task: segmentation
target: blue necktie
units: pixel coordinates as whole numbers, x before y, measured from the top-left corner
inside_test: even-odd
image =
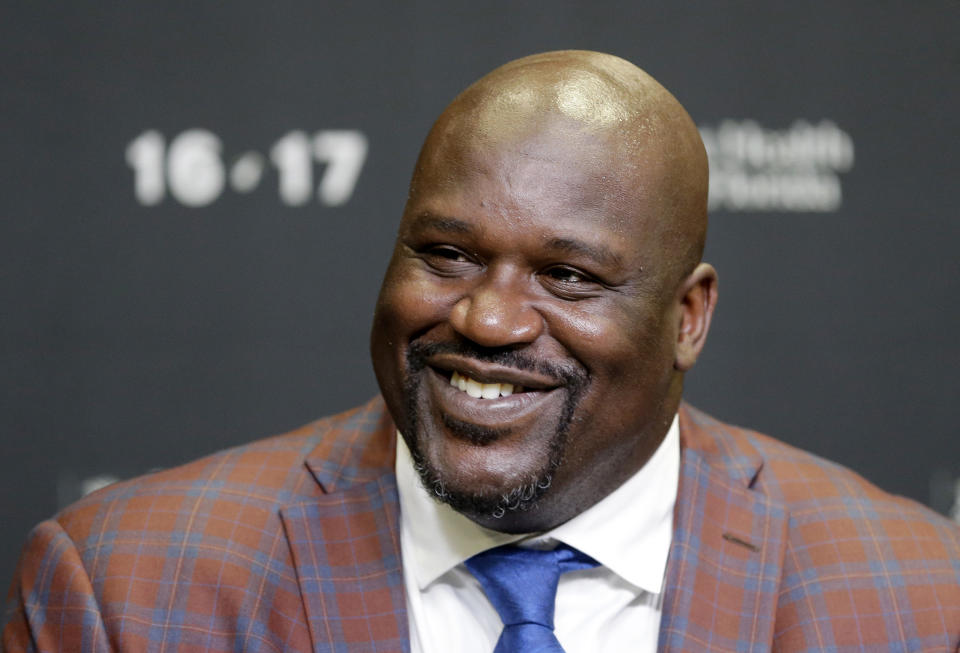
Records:
[[[554,610],[559,577],[564,572],[595,567],[599,563],[583,553],[561,543],[555,550],[528,549],[513,545],[502,546],[477,554],[465,562],[466,567],[479,581],[486,595],[504,623],[504,627],[493,653],[562,653],[563,649],[554,633]]]

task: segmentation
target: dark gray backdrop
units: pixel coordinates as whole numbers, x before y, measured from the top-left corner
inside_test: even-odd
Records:
[[[417,149],[433,118],[461,87],[500,63],[535,51],[576,47],[613,52],[640,64],[673,91],[707,133],[726,134],[715,164],[728,185],[713,214],[707,257],[721,272],[721,301],[706,353],[688,381],[688,399],[725,420],[746,424],[844,463],[885,487],[949,512],[960,467],[956,406],[960,273],[956,205],[960,8],[956,0],[714,3],[575,2],[534,3],[316,2],[38,3],[6,7],[0,25],[2,56],[2,220],[0,224],[0,424],[3,531],[0,535],[0,581],[6,583],[28,528],[98,481],[127,477],[280,431],[357,403],[376,392],[365,344],[370,316]],[[157,131],[166,149],[146,145],[143,166],[167,166],[175,136],[199,127],[219,138],[224,171],[251,150],[264,155],[291,131],[357,130],[370,148],[349,200],[288,206],[279,199],[277,166],[269,162],[255,190],[239,193],[228,182],[214,202],[191,208],[171,194],[171,176],[192,170],[186,160],[159,178],[167,195],[155,206],[138,202],[126,148],[145,132]],[[316,187],[326,168],[316,160],[308,168]]]

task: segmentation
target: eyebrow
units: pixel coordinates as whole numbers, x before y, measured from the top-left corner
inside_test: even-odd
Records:
[[[469,223],[458,219],[439,215],[425,211],[416,215],[414,226],[419,229],[435,229],[442,232],[460,234],[470,233],[474,230]]]
[[[582,255],[594,260],[602,265],[609,266],[618,266],[622,264],[622,257],[618,254],[603,245],[593,244],[589,244],[581,240],[572,238],[562,238],[558,237],[549,240],[547,244],[549,248],[568,253]]]
[[[621,256],[607,247],[599,244],[591,244],[579,239],[568,237],[556,237],[548,240],[546,244],[549,249],[565,253],[585,256],[604,266],[620,266],[623,260]],[[457,234],[466,234],[474,232],[474,227],[468,222],[455,218],[438,215],[427,210],[416,215],[415,222],[415,228],[422,229],[435,229],[442,232]]]

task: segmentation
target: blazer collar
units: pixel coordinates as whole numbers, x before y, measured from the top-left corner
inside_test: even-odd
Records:
[[[409,650],[409,636],[399,540],[399,507],[393,464],[395,453],[395,428],[379,397],[361,407],[318,424],[320,441],[306,459],[306,466],[321,491],[312,499],[283,506],[280,515],[291,554],[315,651],[364,650]]]
[[[344,487],[371,481],[393,472],[397,431],[382,399],[378,396],[362,406],[327,420],[325,432],[317,445],[305,459],[306,466],[326,494],[333,493]]]
[[[753,489],[764,463],[760,454],[745,438],[685,403],[680,407],[681,468],[672,542],[667,566],[659,643],[661,651],[702,650],[767,650],[771,647],[777,595],[786,542],[787,513],[782,505]],[[322,493],[317,498],[284,506],[280,511],[316,651],[338,650],[346,644],[373,650],[410,650],[399,538],[399,509],[394,472],[396,430],[379,396],[360,408],[322,423],[323,436],[306,460],[306,466]]]
[[[786,543],[787,513],[781,504],[753,489],[762,468],[764,459],[745,437],[684,403],[680,408],[681,468],[672,545],[667,567],[659,644],[661,651],[702,650],[769,650],[772,646],[775,611]]]

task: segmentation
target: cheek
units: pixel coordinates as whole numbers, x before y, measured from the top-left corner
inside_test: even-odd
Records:
[[[667,375],[672,368],[673,352],[670,335],[663,309],[638,310],[631,306],[610,306],[606,307],[587,306],[576,311],[557,312],[550,316],[551,332],[590,372],[594,383],[604,386],[606,391],[622,386],[634,389],[642,382],[656,384],[659,377]]]
[[[388,337],[392,346],[407,341],[439,322],[444,320],[452,303],[448,292],[444,292],[432,278],[409,262],[402,261],[392,266],[385,279],[378,301],[375,316],[375,327]]]
[[[404,424],[405,407],[403,393],[408,345],[412,340],[443,321],[446,312],[444,299],[422,272],[413,267],[409,261],[394,260],[389,267],[377,301],[371,332],[371,356],[376,377],[392,414],[399,424]]]

